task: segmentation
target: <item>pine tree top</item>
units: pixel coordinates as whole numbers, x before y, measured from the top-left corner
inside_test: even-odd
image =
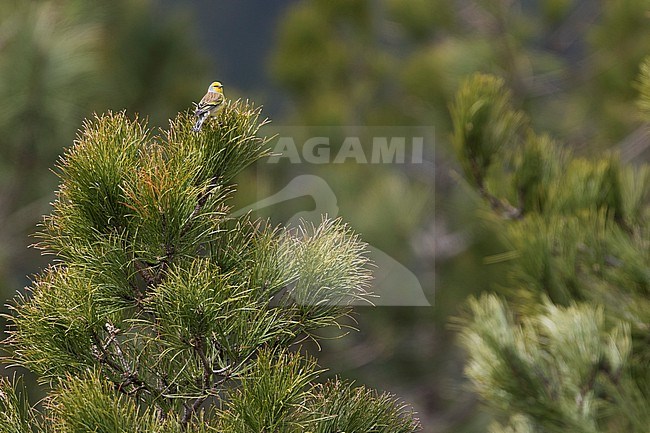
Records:
[[[323,219],[320,225],[303,224],[299,227],[273,227],[248,215],[231,217],[230,197],[236,192],[235,176],[247,166],[269,154],[265,138],[257,135],[262,121],[259,109],[247,102],[230,101],[216,119],[207,121],[201,132],[191,131],[192,118],[185,112],[170,122],[169,130],[150,131],[143,120],[129,118],[125,112],[104,114],[86,122],[74,145],[64,153],[57,167],[61,182],[51,215],[45,218],[38,246],[55,257],[55,263],[37,277],[28,294],[17,298],[8,317],[11,326],[6,344],[11,351],[10,361],[34,371],[53,388],[43,414],[24,408],[10,382],[2,383],[0,427],[14,431],[28,431],[26,425],[46,422],[61,432],[102,431],[216,431],[233,432],[354,431],[413,432],[419,427],[411,414],[391,397],[335,380],[321,385],[315,384],[321,370],[314,360],[289,349],[325,326],[344,326],[339,320],[350,313],[351,302],[368,298],[369,269],[364,243],[340,220]]]

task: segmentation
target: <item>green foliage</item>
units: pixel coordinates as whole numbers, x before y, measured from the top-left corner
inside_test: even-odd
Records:
[[[365,246],[350,229],[341,224],[339,220],[329,221],[325,220],[320,226],[309,225],[299,229],[298,236],[291,247],[296,261],[297,279],[291,293],[295,298],[296,302],[304,307],[308,307],[308,312],[311,316],[311,311],[341,305],[345,305],[367,299],[368,294],[365,290],[370,278],[369,270],[365,266],[368,260],[365,256]]]
[[[466,368],[466,372],[483,398],[506,413],[522,413],[533,419],[536,425],[548,431],[598,431],[597,426],[610,402],[601,394],[604,387],[617,385],[630,354],[631,343],[629,326],[621,322],[606,326],[603,309],[586,304],[561,308],[546,302],[542,313],[517,320],[505,304],[493,295],[486,295],[470,301],[471,319],[461,333],[461,341],[470,354]]]
[[[460,86],[456,99],[451,108],[454,131],[453,143],[458,158],[461,162],[467,178],[480,188],[484,188],[484,180],[490,167],[503,148],[510,149],[518,138],[523,120],[523,114],[511,108],[511,97],[502,80],[486,75],[474,75]]]
[[[85,133],[78,138],[77,145],[71,148],[62,161],[61,166],[63,188],[60,190],[59,207],[63,206],[64,202],[76,208],[74,212],[70,211],[63,214],[79,218],[73,222],[74,226],[67,229],[64,225],[59,224],[61,232],[70,232],[79,227],[87,227],[89,231],[112,231],[126,225],[125,217],[127,213],[126,203],[122,196],[122,185],[125,178],[137,172],[139,155],[149,138],[147,133],[140,124],[127,120],[125,114],[121,113],[114,116],[110,115],[103,118],[96,118],[94,124],[88,123],[84,125]]]
[[[17,382],[11,382],[3,377],[0,381],[0,431],[8,433],[31,433],[37,422],[34,411],[30,407],[26,400],[24,390],[21,394],[17,390],[21,384]]]
[[[646,336],[650,315],[650,282],[648,246],[648,191],[650,167],[625,167],[615,154],[592,159],[574,158],[547,137],[535,135],[531,130],[524,138],[498,121],[480,122],[454,108],[456,144],[465,144],[468,127],[481,148],[490,149],[489,164],[474,163],[477,158],[471,151],[457,152],[463,167],[481,167],[483,183],[477,182],[474,170],[464,170],[468,183],[475,187],[495,212],[486,220],[502,239],[507,251],[488,258],[488,262],[507,262],[508,271],[499,290],[507,296],[508,304],[492,294],[470,299],[469,312],[461,322],[460,337],[469,357],[465,371],[484,400],[504,418],[510,418],[510,426],[493,425],[493,431],[576,431],[589,432],[612,431],[646,431],[649,419],[647,409],[650,399],[650,377],[647,366],[650,350]],[[496,101],[498,118],[507,118],[511,105],[503,100],[503,90],[494,92],[496,79],[480,76],[470,79],[473,88],[461,87],[458,98],[467,107],[484,106],[485,95]],[[509,152],[503,152],[504,142],[509,142]]]
[[[93,357],[90,345],[93,333],[97,328],[101,329],[103,317],[97,316],[92,290],[88,290],[90,281],[80,272],[62,267],[48,269],[38,280],[31,289],[33,294],[32,298],[18,297],[13,322],[15,331],[6,342],[15,346],[15,356],[20,364],[47,378],[60,377],[71,371],[79,373],[93,363]]]
[[[314,361],[296,354],[266,352],[261,353],[252,364],[246,377],[242,379],[240,388],[231,393],[226,409],[221,416],[221,430],[227,432],[258,432],[262,431],[285,432],[296,432],[305,431],[311,410],[308,406],[308,384],[319,375]]]
[[[39,246],[59,261],[36,279],[29,294],[15,298],[7,343],[13,363],[32,370],[53,387],[42,415],[52,423],[52,431],[158,432],[203,431],[216,428],[232,432],[297,431],[318,420],[321,405],[311,400],[319,371],[314,360],[286,351],[303,338],[317,339],[316,331],[326,326],[342,327],[338,320],[350,313],[352,303],[367,300],[369,273],[365,245],[342,221],[323,219],[320,225],[304,225],[294,228],[272,227],[247,215],[236,218],[230,215],[230,199],[235,190],[235,176],[245,167],[269,154],[265,138],[259,136],[260,110],[247,102],[229,101],[216,119],[205,124],[200,134],[192,131],[193,118],[187,113],[178,114],[168,130],[153,134],[139,119],[131,120],[123,113],[110,113],[86,122],[73,147],[62,157],[58,167],[61,183],[52,214],[45,219]],[[376,406],[375,423],[390,425],[403,409],[386,405],[387,396],[366,403],[368,410]],[[402,423],[403,431],[416,431],[417,423],[412,417]],[[10,395],[8,416],[17,414]],[[350,395],[348,405],[363,397]]]
[[[516,154],[513,163],[515,170],[512,181],[513,187],[517,194],[523,212],[531,211],[540,212],[546,207],[550,194],[549,190],[564,169],[563,155],[557,151],[557,147],[548,136],[540,136],[530,133],[524,142],[521,151]]]
[[[249,376],[242,381],[242,387],[235,391],[222,414],[220,429],[225,432],[250,433],[262,431],[323,433],[330,432],[363,432],[392,433],[413,432],[420,428],[409,410],[389,394],[383,394],[336,380],[308,387],[309,382],[319,374],[315,362],[295,354],[282,353],[277,356],[270,352],[263,352],[257,359]]]
[[[54,393],[48,403],[53,423],[55,432],[78,433],[91,431],[105,433],[114,432],[163,431],[157,427],[157,421],[152,409],[141,410],[134,400],[123,394],[119,394],[109,382],[102,380],[96,373],[84,378],[69,378],[61,388]]]
[[[442,0],[414,0],[407,3],[400,2],[399,0],[389,0],[385,2],[389,17],[396,21],[411,38],[419,42],[424,43],[433,36],[438,28],[446,26],[453,27],[456,23],[456,18],[453,12],[453,5],[446,1]]]
[[[355,387],[339,380],[334,380],[317,387],[314,397],[316,412],[319,416],[313,429],[313,433],[322,433],[343,431],[348,432],[377,432],[394,433],[411,432],[418,428],[412,418],[412,413],[405,407],[388,394],[378,394],[374,391],[361,387]]]

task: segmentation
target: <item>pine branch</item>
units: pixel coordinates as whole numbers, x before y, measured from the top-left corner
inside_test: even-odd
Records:
[[[164,395],[164,390],[155,386],[141,377],[138,372],[131,367],[126,359],[123,351],[117,338],[120,330],[109,322],[106,322],[104,328],[109,337],[103,342],[97,333],[93,331],[92,336],[97,350],[95,354],[99,362],[106,365],[116,373],[122,377],[122,381],[118,383],[116,388],[121,392],[127,394],[137,393],[139,389],[146,390],[152,397],[157,398]],[[134,389],[130,391],[127,388],[132,385],[136,385]],[[113,346],[114,352],[108,350]]]
[[[205,342],[205,338],[195,338],[193,346],[195,352],[198,356],[203,369],[203,373],[201,395],[194,400],[190,406],[187,401],[184,404],[185,409],[180,422],[185,430],[191,418],[205,401],[209,396],[208,391],[213,388],[211,385],[211,379],[214,372],[211,364],[205,354],[204,346]]]
[[[478,184],[478,190],[480,194],[490,205],[493,211],[498,212],[504,219],[515,220],[523,218],[525,209],[512,206],[506,199],[500,199],[490,193],[482,182]]]

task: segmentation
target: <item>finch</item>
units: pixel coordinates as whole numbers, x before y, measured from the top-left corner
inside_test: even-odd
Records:
[[[208,117],[214,117],[223,106],[224,101],[223,86],[220,82],[216,81],[211,83],[205,95],[201,100],[196,107],[194,114],[197,118],[197,120],[193,128],[193,131],[199,132],[203,124]]]

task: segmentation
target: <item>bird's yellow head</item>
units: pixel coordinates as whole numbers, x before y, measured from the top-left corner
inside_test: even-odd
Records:
[[[222,83],[218,81],[215,81],[211,83],[208,89],[208,92],[219,93],[223,93],[223,87]]]

